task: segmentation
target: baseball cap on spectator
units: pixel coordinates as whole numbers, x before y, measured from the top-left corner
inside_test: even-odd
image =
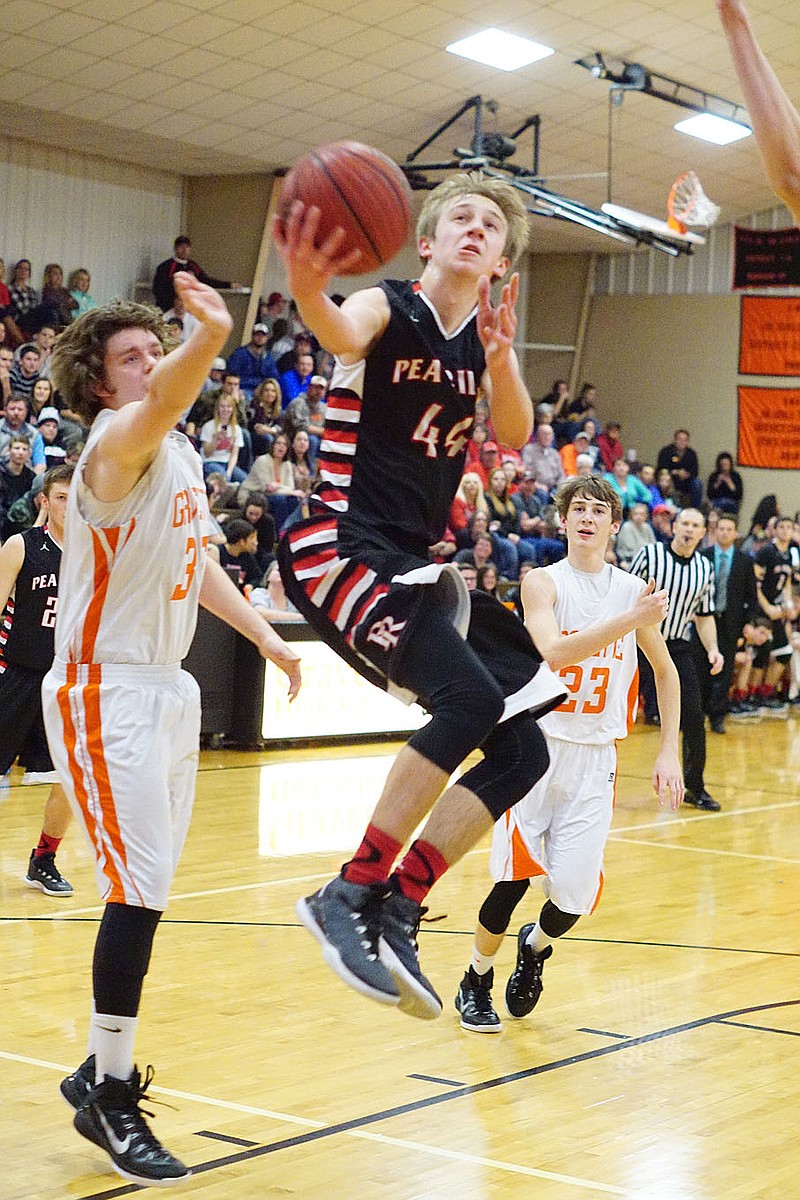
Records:
[[[577,440],[582,439],[589,443],[589,435],[584,431],[578,431],[573,438],[573,443],[579,441]]]
[[[262,333],[269,334],[269,329],[267,325],[263,323],[256,323],[251,330],[253,334],[258,333]]]
[[[213,360],[210,370],[224,371],[227,366],[226,360],[222,357],[217,357]]]
[[[270,293],[267,299],[267,305],[271,306],[278,302],[282,302],[284,299],[283,295],[279,291],[274,291]]]
[[[655,505],[652,511],[652,515],[656,515],[666,513],[672,515],[672,510],[668,505],[664,503],[659,504]]]
[[[59,422],[59,415],[58,410],[54,407],[46,406],[40,412],[36,422],[37,426],[48,420]]]
[[[522,476],[522,481],[536,481],[536,473],[529,470],[524,472]]]
[[[318,375],[313,375],[309,381],[310,384],[325,387],[327,386],[327,381],[324,376]]]

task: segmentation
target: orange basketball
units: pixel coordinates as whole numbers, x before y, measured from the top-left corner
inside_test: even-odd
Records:
[[[411,230],[410,188],[403,173],[391,159],[372,147],[353,141],[343,141],[320,146],[297,161],[282,181],[280,213],[285,219],[293,202],[298,198],[307,206],[317,206],[321,212],[318,240],[320,244],[338,225],[345,230],[345,250],[359,249],[362,257],[347,274],[358,275],[377,269],[391,260],[406,242]]]

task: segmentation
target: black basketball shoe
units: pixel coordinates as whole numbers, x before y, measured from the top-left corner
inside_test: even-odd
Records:
[[[552,955],[552,946],[548,946],[539,953],[535,953],[532,947],[526,943],[526,939],[534,926],[533,922],[522,926],[518,935],[518,950],[516,966],[508,981],[506,989],[506,1003],[509,1014],[516,1019],[527,1016],[536,1005],[543,990],[542,975],[544,962]]]
[[[54,861],[54,854],[44,854],[38,856],[32,851],[27,872],[23,880],[29,888],[40,890],[50,896],[67,896],[73,894],[73,887],[61,874]]]
[[[400,993],[387,968],[380,960],[378,947],[383,916],[382,904],[388,893],[387,885],[361,885],[349,882],[339,875],[314,894],[297,901],[296,911],[304,925],[322,945],[324,959],[346,984],[379,1003],[397,1005],[400,1001]]]
[[[190,1176],[190,1170],[161,1145],[144,1120],[139,1101],[147,1099],[146,1090],[153,1078],[152,1068],[148,1067],[143,1083],[136,1068],[127,1082],[108,1076],[91,1091],[75,1114],[74,1125],[77,1131],[109,1154],[115,1170],[125,1179],[141,1186],[168,1186],[181,1182]]]
[[[421,1019],[434,1019],[440,1015],[443,1008],[442,1001],[419,967],[417,937],[421,917],[429,910],[401,893],[394,882],[390,879],[390,892],[382,907],[379,951],[381,962],[388,971],[400,995],[399,1007],[402,1012]]]
[[[502,1031],[502,1023],[494,1008],[491,995],[494,978],[493,968],[483,975],[478,975],[471,966],[463,977],[455,998],[455,1009],[461,1016],[460,1024],[463,1029],[480,1033],[498,1033]]]
[[[75,1072],[61,1081],[60,1088],[62,1094],[73,1109],[78,1110],[95,1086],[95,1055],[91,1054]]]

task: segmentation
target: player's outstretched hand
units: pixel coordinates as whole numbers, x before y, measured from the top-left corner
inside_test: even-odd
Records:
[[[289,682],[289,701],[294,700],[301,688],[301,661],[299,656],[288,644],[283,641],[271,625],[265,622],[261,637],[258,644],[258,648],[263,657],[274,663],[286,676]]]
[[[496,307],[492,306],[490,295],[490,279],[483,275],[478,282],[479,299],[477,317],[477,330],[484,350],[488,366],[497,355],[510,352],[512,348],[517,329],[516,304],[519,291],[519,276],[516,272],[503,288],[500,301]]]
[[[654,578],[650,578],[646,586],[638,596],[632,608],[635,628],[660,624],[667,614],[669,606],[669,599],[667,591],[663,590],[656,591]]]
[[[189,312],[204,324],[227,330],[232,327],[232,319],[222,296],[213,288],[201,282],[192,273],[180,271],[175,273],[173,280],[176,292]]]
[[[356,267],[362,255],[359,250],[343,252],[344,230],[339,226],[317,246],[316,242],[321,216],[321,210],[315,206],[306,207],[300,200],[294,200],[287,218],[276,216],[273,222],[273,235],[279,255],[284,265],[290,294],[297,300],[303,296],[323,292],[332,278]]]
[[[679,809],[683,801],[684,793],[684,784],[681,767],[676,755],[671,752],[662,752],[657,756],[654,766],[652,776],[653,787],[657,795],[659,805],[663,807],[666,803],[668,798],[671,809],[675,810]]]

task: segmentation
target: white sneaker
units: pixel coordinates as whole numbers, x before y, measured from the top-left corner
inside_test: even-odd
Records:
[[[21,786],[29,786],[45,784],[55,784],[59,782],[59,777],[56,771],[55,770],[48,772],[36,772],[26,771],[23,776],[21,782]]]

